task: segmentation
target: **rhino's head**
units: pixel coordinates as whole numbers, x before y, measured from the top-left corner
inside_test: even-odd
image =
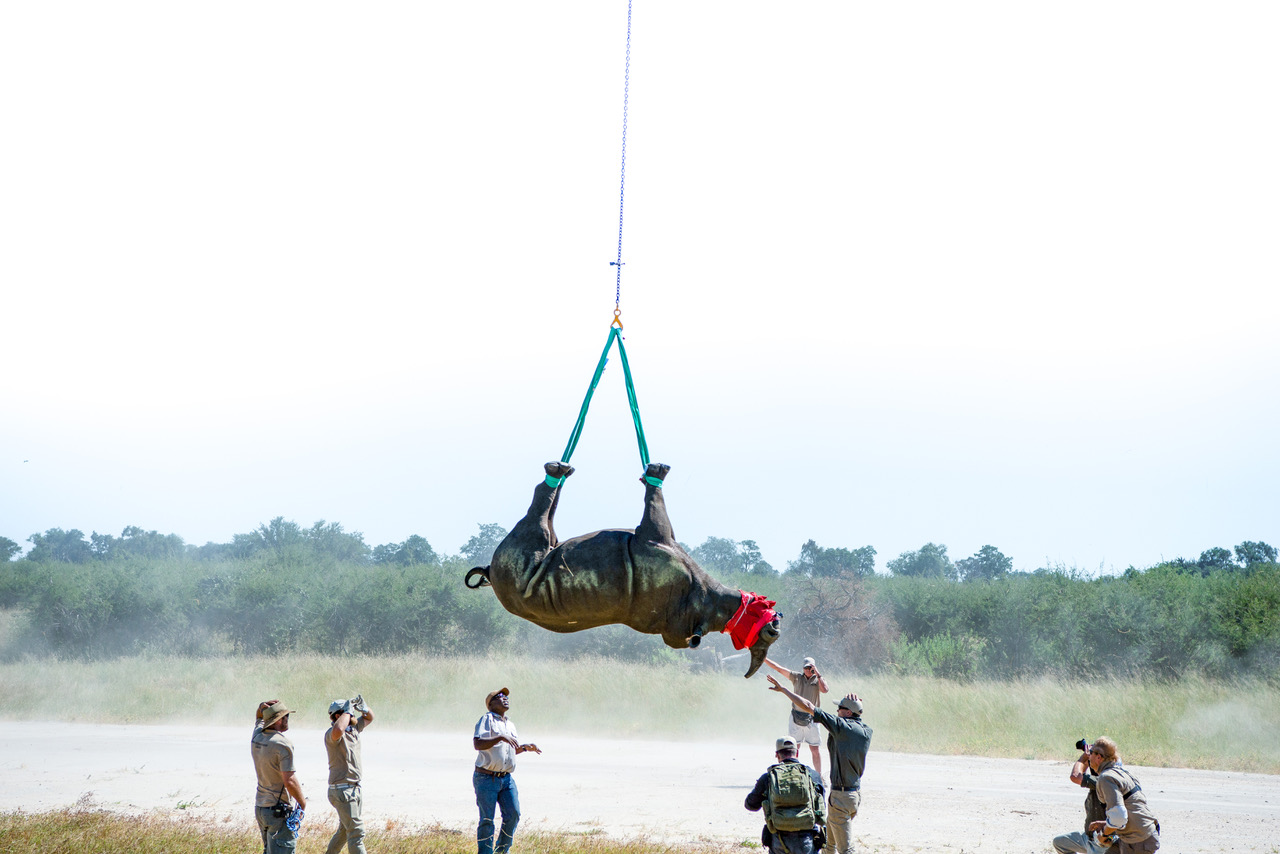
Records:
[[[756,641],[750,646],[750,666],[744,677],[749,679],[759,668],[763,664],[769,648],[780,636],[780,630],[781,614],[760,628]]]

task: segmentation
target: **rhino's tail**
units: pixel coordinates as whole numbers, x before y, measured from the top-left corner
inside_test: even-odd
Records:
[[[484,586],[490,586],[489,573],[490,566],[472,568],[466,575],[464,579],[464,585],[470,589],[477,589]],[[473,584],[473,577],[475,580]]]

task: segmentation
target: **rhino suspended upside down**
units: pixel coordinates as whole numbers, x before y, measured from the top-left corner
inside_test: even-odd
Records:
[[[729,588],[708,576],[675,540],[662,495],[661,484],[670,467],[650,463],[642,480],[646,485],[644,514],[636,530],[608,529],[559,542],[552,525],[562,481],[574,471],[567,463],[552,462],[544,465],[548,478],[536,486],[530,509],[495,550],[490,566],[473,568],[465,577],[468,588],[491,584],[501,604],[510,612],[554,632],[569,633],[609,624],[623,624],[643,633],[659,634],[670,648],[696,647],[707,632],[729,632],[736,649],[750,648],[751,661],[746,676],[750,678],[762,663],[769,647],[778,637],[781,617],[771,609],[775,603],[759,595]]]

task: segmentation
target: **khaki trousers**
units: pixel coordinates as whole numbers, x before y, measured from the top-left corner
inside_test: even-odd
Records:
[[[365,854],[364,835],[364,825],[362,817],[362,796],[361,787],[357,784],[345,788],[329,787],[328,792],[328,799],[338,813],[339,828],[331,838],[325,854],[339,854],[345,845],[349,854]]]
[[[853,854],[852,819],[857,814],[860,803],[860,791],[838,791],[832,790],[828,800],[827,843],[823,850],[824,854]]]

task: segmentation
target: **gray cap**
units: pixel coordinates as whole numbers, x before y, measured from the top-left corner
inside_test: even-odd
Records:
[[[863,705],[862,701],[851,696],[847,696],[839,700],[838,707],[849,709],[855,714],[861,714],[863,710]]]
[[[787,736],[776,739],[775,752],[781,752],[784,750],[791,750],[793,751],[797,749],[797,742],[791,736]]]

